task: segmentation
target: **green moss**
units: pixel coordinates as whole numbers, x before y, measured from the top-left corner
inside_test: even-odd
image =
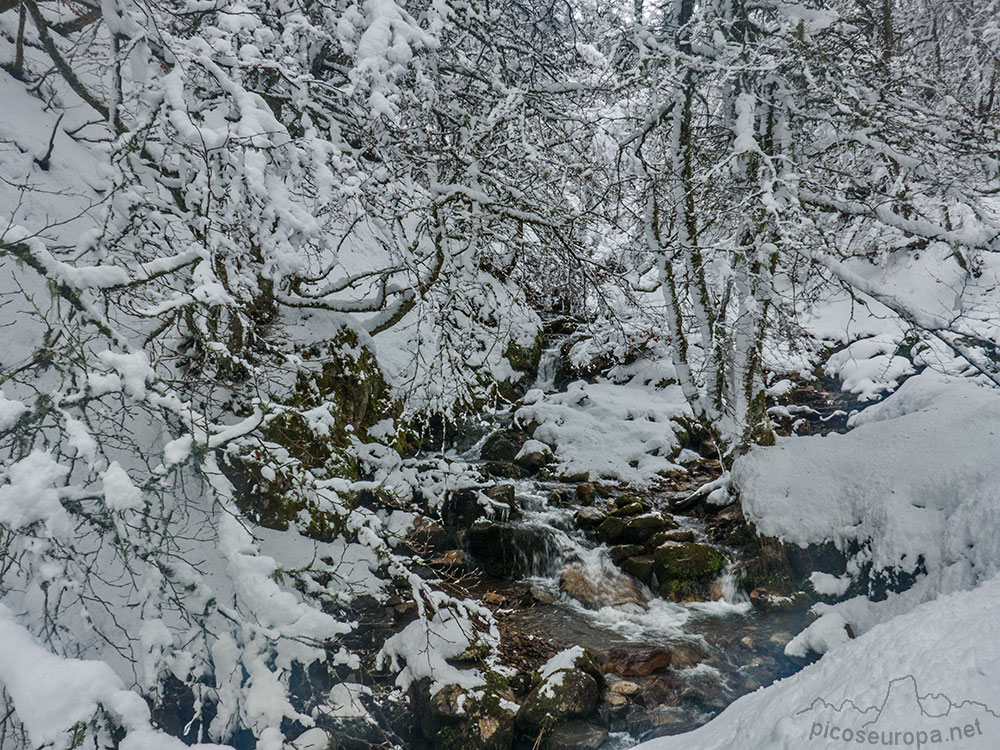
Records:
[[[273,472],[273,479],[265,478],[264,465],[252,454],[244,453],[229,453],[224,455],[220,465],[224,474],[233,486],[236,505],[244,515],[255,523],[268,528],[284,530],[295,524],[305,535],[323,541],[330,541],[346,532],[346,517],[317,507],[314,500],[300,488],[305,484],[302,478],[296,476],[296,466]],[[354,498],[347,498],[348,509],[353,507]]]
[[[669,582],[703,582],[709,580],[723,570],[727,560],[713,547],[703,544],[680,542],[671,542],[658,547],[653,554],[657,564],[657,575],[661,583]]]
[[[544,335],[540,329],[529,346],[521,346],[514,342],[510,343],[504,351],[504,356],[511,363],[511,367],[521,375],[497,383],[497,391],[501,397],[509,401],[514,401],[521,397],[536,375],[541,355]]]

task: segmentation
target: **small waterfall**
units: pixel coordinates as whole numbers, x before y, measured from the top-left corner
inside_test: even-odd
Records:
[[[556,378],[562,353],[562,341],[561,339],[556,343],[544,349],[540,357],[538,366],[536,379],[532,387],[538,389],[548,392],[556,389]]]
[[[750,600],[746,593],[739,586],[739,579],[735,564],[730,564],[724,570],[719,579],[720,586],[723,599],[727,604],[738,605],[748,604]]]

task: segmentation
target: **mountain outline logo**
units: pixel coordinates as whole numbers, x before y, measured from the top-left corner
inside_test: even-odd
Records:
[[[915,675],[906,675],[890,680],[880,704],[862,707],[853,700],[846,699],[836,704],[819,697],[795,713],[797,719],[805,718],[808,722],[806,733],[809,748],[844,747],[947,748],[951,750],[995,750],[1000,744],[1000,714],[981,701],[970,699],[955,700],[943,693],[928,692],[921,694]]]

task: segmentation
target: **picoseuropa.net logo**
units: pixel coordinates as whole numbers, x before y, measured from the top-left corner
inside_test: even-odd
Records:
[[[860,708],[850,700],[836,706],[820,698],[796,714],[796,724],[800,725],[808,750],[827,748],[889,747],[923,749],[940,748],[950,750],[997,750],[1000,746],[1000,715],[981,702],[970,700],[955,701],[943,694],[921,693],[913,675],[891,680],[881,705]]]

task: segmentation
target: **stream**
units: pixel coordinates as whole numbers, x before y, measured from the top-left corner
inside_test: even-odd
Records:
[[[758,611],[738,588],[731,564],[713,585],[717,600],[679,603],[661,597],[649,587],[622,572],[610,557],[608,545],[596,543],[575,524],[576,504],[553,505],[551,495],[559,484],[524,480],[515,483],[519,518],[492,523],[501,539],[509,574],[488,587],[493,591],[506,591],[512,601],[527,590],[532,606],[502,608],[496,613],[503,629],[549,645],[551,651],[579,645],[593,652],[603,663],[625,663],[624,673],[608,679],[636,683],[642,690],[636,699],[620,707],[601,705],[601,720],[611,731],[601,750],[620,750],[656,736],[685,732],[706,722],[738,697],[796,671],[803,665],[783,655],[784,643],[806,626],[808,615],[802,609]],[[697,541],[705,542],[705,523],[695,518],[675,515],[681,529],[693,532]],[[566,570],[579,571],[578,579],[585,583],[584,601],[566,591]],[[669,671],[652,664],[664,650],[673,654]],[[736,551],[719,546],[730,559],[737,559]]]
[[[785,656],[784,645],[808,623],[808,613],[800,608],[755,609],[746,592],[739,590],[732,561],[713,582],[706,601],[678,602],[658,595],[654,581],[648,586],[624,572],[612,558],[613,548],[582,529],[577,516],[583,506],[561,482],[532,479],[512,480],[517,509],[508,519],[495,519],[478,531],[471,529],[464,547],[485,575],[477,593],[501,595],[507,603],[494,611],[512,658],[534,651],[536,663],[559,650],[578,645],[590,650],[604,666],[609,684],[630,683],[628,700],[604,698],[593,720],[609,730],[600,750],[624,750],[652,737],[688,731],[705,723],[740,696],[796,672],[803,665]],[[740,560],[740,551],[713,543],[706,533],[707,521],[697,517],[669,513],[670,499],[666,493],[644,493],[641,498],[651,511],[668,513],[698,544],[710,545],[731,561]],[[549,392],[557,387],[560,341],[543,352],[535,386]],[[482,440],[463,453],[468,460],[477,456]]]

